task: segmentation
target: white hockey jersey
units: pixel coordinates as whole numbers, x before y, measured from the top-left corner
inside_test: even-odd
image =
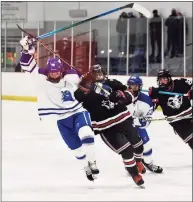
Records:
[[[152,115],[154,110],[154,106],[149,96],[141,92],[140,92],[134,103],[135,103],[135,110],[133,115],[134,119],[134,125],[140,128],[145,128],[150,124],[152,117]]]
[[[25,72],[31,73],[34,77],[34,85],[38,84],[37,85],[37,89],[38,111],[39,115],[41,118],[49,118],[47,117],[55,118],[58,120],[66,118],[74,114],[79,112],[86,111],[82,106],[82,104],[77,101],[74,96],[74,92],[78,87],[80,81],[80,77],[74,69],[67,70],[63,73],[62,78],[59,83],[52,83],[47,80],[46,72],[46,68],[39,68],[37,65],[33,55],[23,53],[20,60],[20,64],[22,68]]]

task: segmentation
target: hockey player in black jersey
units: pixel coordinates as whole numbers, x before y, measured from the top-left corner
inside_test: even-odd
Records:
[[[143,185],[144,182],[140,173],[145,173],[145,168],[142,163],[143,147],[143,143],[141,139],[138,135],[136,129],[132,126],[133,121],[131,112],[126,105],[133,103],[133,97],[131,93],[125,91],[127,87],[118,81],[108,79],[104,71],[100,65],[94,65],[91,69],[83,78],[78,89],[75,92],[75,98],[80,102],[82,102],[84,107],[90,112],[93,129],[95,134],[99,134],[106,145],[108,146],[114,151],[122,156],[124,164],[127,170],[131,175],[135,183],[139,186]]]
[[[192,106],[192,81],[187,79],[174,79],[173,81],[170,71],[166,70],[160,70],[158,73],[157,78],[158,88],[152,87],[150,89],[149,94],[152,99],[153,102],[156,103],[156,106],[160,106],[163,112],[163,113],[167,118],[168,123],[172,126],[176,134],[178,134],[183,140],[186,143],[191,147],[192,150],[193,146],[193,129]],[[159,91],[163,91],[179,93],[186,94],[188,93],[189,96],[185,96],[164,94],[159,94]]]

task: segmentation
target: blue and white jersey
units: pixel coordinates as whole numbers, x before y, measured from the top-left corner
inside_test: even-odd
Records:
[[[82,106],[82,104],[77,101],[74,96],[74,92],[78,87],[81,78],[80,77],[75,70],[71,69],[64,72],[61,80],[57,83],[53,83],[47,80],[46,68],[39,68],[37,65],[33,55],[22,53],[20,61],[21,66],[24,71],[30,73],[34,76],[34,85],[38,84],[37,85],[37,89],[38,111],[39,115],[41,118],[55,118],[59,120],[69,117],[74,114],[79,112],[86,111]],[[26,86],[27,89],[27,83]]]
[[[134,125],[140,128],[145,128],[150,124],[152,117],[153,112],[154,110],[154,106],[149,96],[141,92],[140,92],[138,96],[138,97],[134,98],[136,99],[134,103],[135,109],[133,116],[134,120]]]

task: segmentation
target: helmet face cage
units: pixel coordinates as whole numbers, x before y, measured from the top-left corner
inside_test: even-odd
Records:
[[[159,71],[157,77],[157,85],[160,87],[158,88],[167,89],[171,86],[172,80],[171,76],[172,78],[172,76],[170,72],[170,71],[164,69],[164,70]],[[167,78],[168,80],[167,84],[160,83],[160,79],[162,78]]]
[[[106,73],[104,69],[99,65],[95,65],[91,67],[91,71],[92,75],[94,81],[99,81],[97,82],[104,81],[106,77]]]
[[[62,72],[62,67],[63,65],[59,58],[50,58],[47,63],[47,75],[48,79],[46,79],[53,83],[58,83],[60,81]]]
[[[128,81],[127,82],[128,88],[132,90],[134,94],[134,96],[138,96],[142,89],[143,85],[143,83],[140,77],[132,77],[134,76],[130,77]],[[136,90],[131,87],[134,85],[138,86],[138,89]]]

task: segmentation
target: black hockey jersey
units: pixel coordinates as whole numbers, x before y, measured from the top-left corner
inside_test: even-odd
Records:
[[[184,117],[191,118],[192,116],[192,107],[190,99],[186,96],[173,95],[159,94],[156,96],[153,94],[149,96],[152,98],[153,102],[156,101],[156,105],[161,107],[163,114],[171,119],[169,122],[174,122],[186,118]],[[169,92],[181,93],[186,94],[190,90],[192,86],[192,82],[191,80],[183,79],[174,79],[172,85],[172,90]],[[172,115],[173,116],[178,118],[173,119]],[[157,88],[161,91],[162,89]]]
[[[122,90],[122,91],[126,90],[126,86],[123,85],[123,84],[116,80],[111,80],[107,79],[103,84],[102,82],[102,88],[103,88],[110,93],[110,96],[106,96],[104,92],[99,88],[95,87],[91,92],[87,94],[78,89],[75,92],[75,98],[80,102],[82,102],[84,108],[87,109],[91,116],[92,125],[95,132],[99,132],[105,130],[114,126],[122,122],[128,118],[132,116],[126,105],[131,103],[133,98],[131,94],[128,92],[124,92],[125,98],[126,103],[117,103],[110,101],[109,97],[111,97],[112,93],[118,90]]]

